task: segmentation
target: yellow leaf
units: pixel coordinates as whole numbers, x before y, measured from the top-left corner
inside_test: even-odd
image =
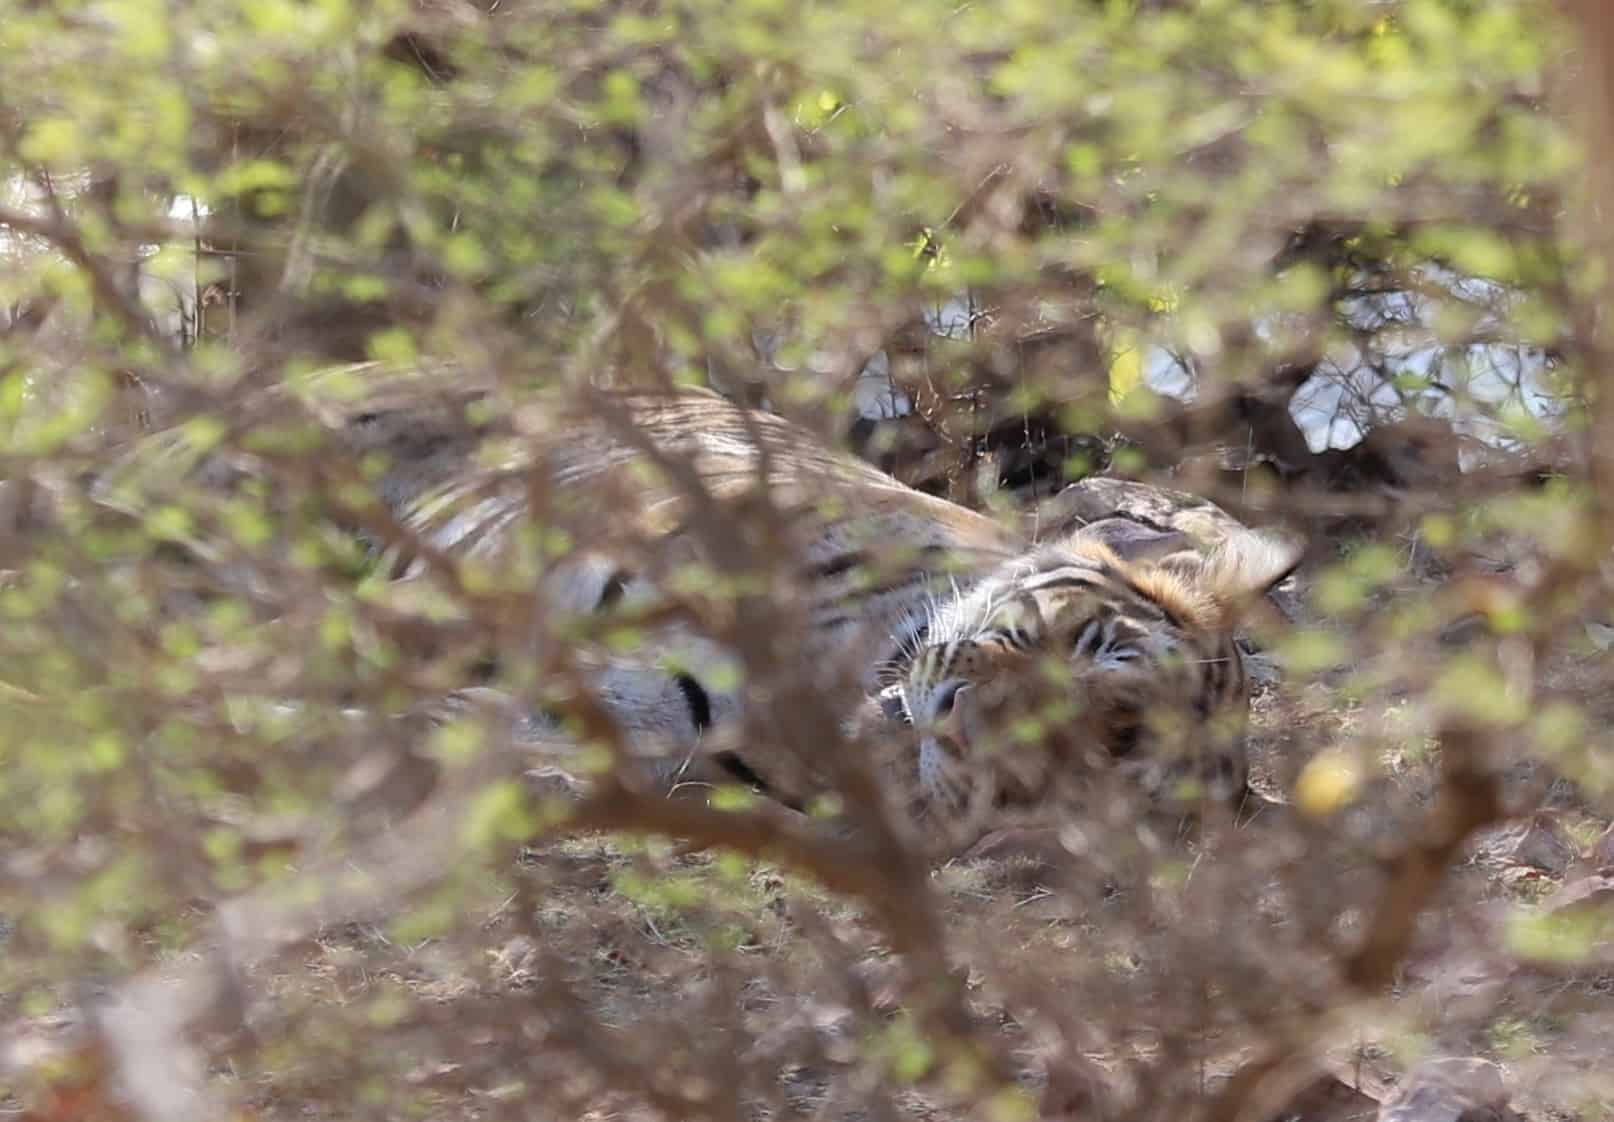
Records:
[[[1303,769],[1296,783],[1296,801],[1304,812],[1315,818],[1324,818],[1333,814],[1354,799],[1363,779],[1359,762],[1346,752],[1330,750],[1318,754]]]
[[[1132,394],[1143,387],[1143,371],[1142,348],[1135,334],[1129,331],[1117,332],[1108,375],[1109,399],[1112,405],[1118,406]]]

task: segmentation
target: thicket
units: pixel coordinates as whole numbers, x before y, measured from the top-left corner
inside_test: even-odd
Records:
[[[524,0],[15,0],[0,23],[0,911],[10,918],[0,968],[9,1093],[36,1117],[521,1117],[1279,1117],[1302,1087],[1357,1087],[1365,1064],[1394,1077],[1431,1052],[1502,1060],[1512,1093],[1545,1116],[1609,1116],[1602,913],[1541,898],[1607,860],[1609,555],[1614,542],[1614,421],[1607,390],[1614,27],[1596,0],[1112,0],[880,5],[861,0],[596,3]],[[383,374],[418,368],[442,423],[496,429],[528,407],[602,388],[702,385],[779,412],[937,495],[1016,518],[1094,474],[1202,494],[1245,522],[1301,530],[1312,544],[1284,626],[1257,637],[1269,672],[1256,705],[1266,808],[1234,830],[1179,839],[1089,819],[930,868],[851,777],[848,834],[751,798],[671,799],[605,771],[558,765],[535,780],[510,715],[541,691],[609,762],[625,756],[566,661],[572,645],[633,641],[621,633],[546,637],[532,584],[436,553],[384,514],[379,457],[438,467],[445,446],[405,434],[368,450],[336,431]],[[391,548],[439,565],[438,597],[421,605],[378,595],[378,555]],[[787,663],[746,667],[758,696],[784,688]],[[155,447],[171,451],[119,488],[108,472]],[[725,508],[713,533],[742,534],[754,512]]]

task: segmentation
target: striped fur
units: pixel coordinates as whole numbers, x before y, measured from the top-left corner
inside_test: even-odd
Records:
[[[923,737],[917,777],[932,795],[946,795],[956,767],[986,758],[1013,762],[1004,791],[1036,792],[1060,771],[1075,773],[1118,759],[1127,767],[1161,759],[1208,758],[1217,788],[1243,783],[1242,732],[1248,689],[1232,630],[1244,606],[1294,567],[1295,551],[1277,540],[1250,533],[1205,557],[1187,551],[1142,561],[1134,523],[1034,546],[1015,528],[912,489],[775,416],[743,410],[708,392],[600,397],[581,409],[497,408],[497,387],[360,366],[326,373],[296,387],[298,405],[341,435],[360,457],[387,460],[375,490],[394,516],[431,548],[517,583],[535,579],[553,632],[564,633],[566,617],[631,610],[653,614],[677,588],[678,609],[644,628],[639,650],[593,650],[585,661],[593,689],[627,735],[694,750],[744,714],[751,699],[719,597],[706,596],[716,579],[685,580],[692,564],[734,576],[749,565],[796,622],[775,638],[783,660],[827,689],[885,690]],[[175,457],[174,433],[108,474],[102,493],[158,499],[199,457]],[[725,541],[680,470],[716,503],[772,510],[770,536],[741,546]],[[1000,744],[1006,726],[1038,716],[1031,702],[1049,706],[1040,745]],[[402,553],[386,569],[404,585],[431,581],[427,566]],[[538,527],[582,544],[558,555],[534,547]],[[787,790],[767,761],[743,769]],[[468,402],[480,402],[482,423],[466,423]],[[269,407],[254,399],[242,413]]]
[[[1248,774],[1243,742],[1250,689],[1233,628],[1248,605],[1293,571],[1299,550],[1273,537],[1251,533],[1230,539],[1208,555],[1185,550],[1156,561],[1128,561],[1095,536],[1079,533],[1004,564],[965,593],[937,606],[896,687],[904,714],[919,730],[919,784],[931,799],[1014,801],[1039,798],[1068,778],[1130,772],[1153,795],[1171,799],[1235,797],[1243,792]]]
[[[922,735],[916,778],[929,798],[954,797],[948,778],[957,763],[994,755],[995,799],[1034,797],[1047,790],[1052,776],[1128,771],[1155,794],[1229,796],[1244,790],[1248,682],[1233,630],[1246,606],[1292,570],[1299,552],[1278,538],[1246,532],[1205,555],[1187,549],[1150,561],[1150,533],[1118,519],[1039,548],[984,516],[911,490],[861,461],[827,451],[809,436],[773,415],[746,413],[712,394],[687,393],[676,398],[617,398],[641,448],[593,414],[555,419],[530,438],[553,483],[558,508],[580,497],[590,510],[614,493],[624,548],[644,552],[649,565],[627,565],[627,553],[582,564],[591,574],[612,573],[628,599],[651,604],[671,562],[710,560],[713,542],[700,540],[696,506],[669,481],[633,474],[648,454],[689,462],[702,486],[720,500],[734,501],[755,486],[766,447],[768,494],[786,529],[775,547],[799,564],[776,588],[799,601],[801,628],[791,634],[791,661],[830,688],[850,683],[869,693],[895,684],[900,708]],[[619,712],[678,741],[692,743],[745,708],[745,687],[725,646],[677,624],[650,636],[651,659],[619,655],[600,675]],[[480,518],[467,518],[464,503],[444,503],[442,517],[415,522],[426,535],[475,551],[497,551],[511,522],[527,516],[525,491],[484,499]],[[1034,717],[1033,702],[1048,710],[1040,742],[989,750],[1015,722]],[[584,591],[560,598],[585,611],[600,602],[587,580]],[[676,690],[653,660],[676,649]],[[774,760],[746,769],[782,790]],[[1153,535],[1170,545],[1181,535]]]

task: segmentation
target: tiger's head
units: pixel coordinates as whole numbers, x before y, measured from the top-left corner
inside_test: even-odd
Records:
[[[1250,692],[1242,655],[1232,633],[1248,608],[1298,566],[1300,547],[1270,534],[1248,531],[1233,535],[1208,553],[1178,548],[1186,539],[1111,518],[1004,565],[966,593],[937,605],[897,687],[902,709],[919,734],[918,780],[926,800],[1032,802],[1063,782],[1131,772],[1150,796],[1179,800],[1238,797],[1245,789],[1247,772],[1244,742]]]

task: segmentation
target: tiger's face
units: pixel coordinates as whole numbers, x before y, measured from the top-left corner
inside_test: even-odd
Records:
[[[1243,741],[1249,702],[1248,679],[1232,632],[1244,610],[1296,567],[1300,550],[1275,538],[1253,532],[1230,540],[1208,555],[1182,551],[1156,561],[1126,560],[1099,535],[1082,534],[1005,565],[969,592],[937,608],[900,684],[902,708],[919,733],[918,781],[925,797],[964,803],[987,796],[998,803],[1034,801],[1059,783],[1119,773],[1133,775],[1150,795],[1180,800],[1235,797],[1243,792],[1247,775]]]

